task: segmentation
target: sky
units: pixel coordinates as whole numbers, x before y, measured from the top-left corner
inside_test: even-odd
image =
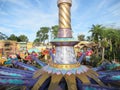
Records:
[[[22,34],[26,35],[28,37],[29,41],[34,41],[34,40],[36,37],[36,33],[40,28],[41,27],[48,26],[46,27],[51,27],[55,25],[58,25],[58,13],[57,0],[0,0],[0,31],[8,36],[12,35],[10,34],[16,34],[14,35],[18,36]],[[72,0],[71,15],[71,26],[72,24],[73,37],[75,37],[80,34],[85,34],[83,35],[89,36],[90,35],[89,30],[91,29],[92,25],[101,24],[104,26],[109,26],[117,28],[120,28],[120,0]]]

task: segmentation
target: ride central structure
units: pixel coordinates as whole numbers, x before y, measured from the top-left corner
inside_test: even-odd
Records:
[[[47,65],[41,61],[36,57],[32,55],[31,54],[31,58],[37,62],[38,64],[42,66],[41,70],[35,67],[18,61],[12,60],[11,63],[15,65],[14,66],[25,68],[27,70],[22,70],[0,66],[0,85],[4,86],[9,85],[11,89],[11,86],[25,86],[22,90],[26,89],[27,90],[120,90],[120,72],[119,68],[120,68],[120,64],[118,65],[115,64],[100,66],[93,69],[91,69],[86,66],[80,64],[76,59],[73,46],[79,42],[72,37],[71,20],[70,9],[72,5],[72,0],[58,0],[59,14],[59,26],[58,37],[51,41],[52,44],[56,46],[56,53],[54,57],[51,53],[52,59],[52,61]],[[107,70],[107,69],[111,71],[100,71],[103,70]],[[117,67],[119,67],[117,71]]]
[[[36,72],[34,77],[36,78],[40,76],[41,76],[37,82],[33,87],[32,90],[36,90],[40,89],[40,87],[47,81],[45,80],[49,81],[48,90],[57,90],[58,87],[62,89],[60,90],[79,90],[80,87],[79,86],[77,83],[77,82],[81,82],[81,84],[89,85],[92,84],[92,80],[96,81],[96,84],[98,84],[101,86],[105,86],[101,81],[101,80],[97,78],[98,76],[98,74],[96,72],[89,68],[83,65],[81,65],[78,61],[77,63],[76,57],[75,55],[73,46],[79,42],[72,37],[71,20],[71,14],[70,9],[72,5],[72,0],[58,0],[59,14],[59,29],[57,38],[54,39],[51,43],[56,46],[56,54],[54,58],[50,64],[44,67],[39,71],[39,70]]]

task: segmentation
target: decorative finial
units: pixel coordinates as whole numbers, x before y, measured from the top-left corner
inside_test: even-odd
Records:
[[[67,3],[71,5],[72,4],[72,0],[58,0],[58,7],[59,5],[59,4],[63,3]]]

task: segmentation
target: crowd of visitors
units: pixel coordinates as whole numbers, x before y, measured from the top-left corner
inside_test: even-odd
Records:
[[[12,60],[13,60],[25,63],[26,64],[34,64],[35,63],[34,59],[33,61],[31,56],[34,56],[41,60],[45,62],[47,62],[48,59],[49,61],[50,55],[50,51],[52,51],[52,54],[55,54],[55,48],[44,48],[46,49],[41,49],[41,51],[39,52],[31,51],[33,52],[28,52],[28,50],[27,50],[23,52],[11,53],[6,56],[2,56],[1,54],[0,59],[0,65],[11,66],[12,64]]]

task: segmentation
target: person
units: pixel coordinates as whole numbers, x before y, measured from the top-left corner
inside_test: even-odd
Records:
[[[36,57],[38,57],[38,55],[34,50],[31,54]]]
[[[77,59],[79,59],[81,57],[82,53],[83,52],[77,52]]]
[[[48,58],[49,51],[47,47],[43,52],[43,53],[45,56],[45,62]]]
[[[3,56],[1,57],[0,58],[0,65],[2,65],[6,62],[6,58]]]
[[[26,56],[24,60],[26,64],[27,63],[29,64],[32,63],[32,59],[30,54],[28,52],[28,56]]]
[[[18,59],[16,55],[17,54],[12,53],[7,56],[7,61],[5,61],[5,65],[8,67],[12,67],[11,68],[16,66],[11,62],[14,61],[18,61]]]
[[[49,54],[51,58],[50,57],[49,61],[50,63],[53,59],[54,62],[54,57],[55,57],[51,48],[49,50]]]
[[[53,46],[52,51],[53,55],[55,56],[56,51],[54,47]]]
[[[90,58],[93,53],[94,52],[90,49],[89,48],[86,52],[86,64],[90,64]]]
[[[16,55],[19,61],[21,61],[22,58],[21,58],[20,54],[16,53]]]

